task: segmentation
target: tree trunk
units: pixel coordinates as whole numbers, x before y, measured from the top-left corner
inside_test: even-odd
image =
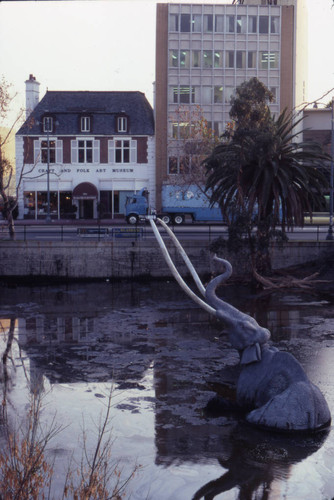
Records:
[[[8,229],[9,231],[9,235],[11,240],[15,240],[15,228],[13,214],[11,209],[10,211],[7,220]]]
[[[2,152],[2,148],[0,143],[0,195],[3,201],[3,216],[7,221],[7,225],[9,232],[10,239],[15,240],[15,230],[14,225],[13,210],[16,206],[12,204],[10,199],[6,192],[5,184],[4,180],[5,172],[5,161]]]
[[[11,240],[15,240],[15,229],[13,213],[13,208],[11,203],[10,200],[6,194],[2,190],[1,194],[4,202],[3,212],[3,216],[6,220],[10,238]]]
[[[258,227],[256,234],[255,252],[254,261],[254,266],[257,272],[262,275],[266,276],[270,275],[272,271],[271,260],[269,249],[270,235],[269,237],[270,228],[269,224],[263,221]]]

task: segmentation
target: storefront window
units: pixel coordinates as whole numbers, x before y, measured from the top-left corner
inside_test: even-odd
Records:
[[[127,197],[133,195],[134,192],[126,190],[122,191],[106,191],[101,190],[100,193],[99,210],[101,219],[105,219],[112,218],[116,214],[125,214],[125,205]]]
[[[24,218],[30,219],[35,217],[35,191],[28,191],[24,192]]]
[[[70,191],[65,191],[63,192],[59,192],[59,201],[60,217],[63,218],[76,218],[76,213],[77,209],[76,205],[73,204],[72,196],[72,192]]]
[[[112,196],[112,191],[102,191],[101,189],[100,194],[100,201],[98,207],[100,218],[112,218],[113,209]]]
[[[48,211],[47,192],[42,191],[44,192],[37,192],[37,214],[38,218],[43,218],[47,215]],[[50,215],[53,216],[58,216],[58,205],[57,201],[58,197],[57,196],[57,192],[50,191]]]

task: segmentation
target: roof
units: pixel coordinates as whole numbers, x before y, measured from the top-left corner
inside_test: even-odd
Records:
[[[154,121],[152,108],[143,93],[138,91],[48,91],[35,108],[17,133],[17,135],[42,135],[42,120],[45,115],[53,116],[55,120],[55,130],[52,135],[76,135],[81,133],[79,127],[79,118],[84,115],[93,116],[92,135],[112,135],[116,133],[116,116],[124,114],[129,117],[129,135],[154,135]]]

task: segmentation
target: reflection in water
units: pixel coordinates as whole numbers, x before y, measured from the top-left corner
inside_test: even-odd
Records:
[[[115,420],[119,414],[122,424],[119,439],[123,439],[124,427],[129,416],[142,415],[145,423],[150,421],[150,415],[154,411],[154,428],[149,432],[155,447],[155,456],[147,462],[134,499],[175,500],[212,498],[230,490],[237,492],[240,499],[276,499],[275,492],[288,482],[294,485],[294,464],[305,460],[323,446],[334,464],[333,437],[324,433],[311,437],[287,438],[256,431],[243,423],[242,415],[231,414],[215,419],[207,418],[202,411],[212,394],[212,383],[223,368],[230,376],[229,383],[234,381],[234,366],[238,364],[237,354],[230,346],[221,326],[183,296],[173,282],[142,284],[125,282],[116,284],[106,283],[64,286],[0,288],[1,317],[12,321],[3,326],[7,336],[1,347],[1,356],[6,353],[3,365],[7,370],[9,354],[13,355],[12,319],[17,318],[16,338],[20,349],[20,358],[27,368],[29,359],[30,390],[40,392],[49,384],[58,387],[70,386],[73,391],[71,398],[75,398],[77,384],[94,384],[113,381],[116,394],[122,394],[122,402],[115,405]],[[258,322],[271,330],[273,342],[281,349],[291,350],[322,389],[333,412],[334,400],[332,381],[334,369],[327,352],[334,347],[331,306],[312,296],[294,297],[289,301],[286,295],[272,295],[254,300],[251,291],[244,287],[222,287],[228,302],[256,317]],[[177,483],[171,473],[175,466],[182,475],[182,464],[190,464],[197,480],[184,476],[184,485]],[[329,490],[334,485],[331,481],[334,470],[322,471],[321,484],[314,484],[314,491]],[[133,435],[132,446],[145,456],[145,449],[139,438],[140,430],[128,429]],[[4,386],[15,397],[14,384],[17,373],[8,371]],[[153,479],[158,467],[160,482],[155,493]],[[205,464],[212,472],[207,480],[201,475]],[[324,360],[320,372],[316,367],[316,360]],[[145,495],[140,496],[143,484],[147,486]],[[296,500],[295,489],[293,494],[284,498]],[[172,493],[164,486],[176,486]],[[326,498],[312,494],[312,500]]]
[[[218,456],[218,462],[227,471],[219,478],[209,482],[200,488],[194,495],[192,500],[212,500],[218,495],[237,487],[239,491],[238,499],[250,499],[265,500],[269,498],[274,479],[286,480],[289,476],[292,465],[301,461],[317,451],[323,445],[329,431],[322,432],[311,438],[301,438],[295,439],[291,437],[287,438],[259,431],[253,428],[248,428],[241,426],[235,429],[234,436],[230,437],[231,446],[230,455],[226,458],[222,456]]]

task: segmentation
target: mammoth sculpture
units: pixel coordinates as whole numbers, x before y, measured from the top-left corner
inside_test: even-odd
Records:
[[[326,401],[322,393],[308,378],[299,362],[290,353],[282,352],[268,344],[270,337],[270,332],[258,324],[255,319],[239,310],[217,297],[216,292],[218,285],[227,280],[232,275],[232,267],[228,261],[214,257],[226,267],[224,273],[214,278],[205,288],[181,245],[173,233],[163,221],[156,219],[165,228],[186,264],[194,280],[205,300],[197,296],[182,279],[173,263],[154,221],[150,221],[154,233],[168,265],[173,275],[184,291],[199,305],[222,321],[226,326],[231,345],[238,350],[240,358],[240,373],[237,384],[236,393],[236,402],[238,407],[246,411],[246,419],[249,423],[266,428],[282,431],[315,431],[327,427],[331,421],[331,415]],[[219,403],[219,397],[214,400]]]

